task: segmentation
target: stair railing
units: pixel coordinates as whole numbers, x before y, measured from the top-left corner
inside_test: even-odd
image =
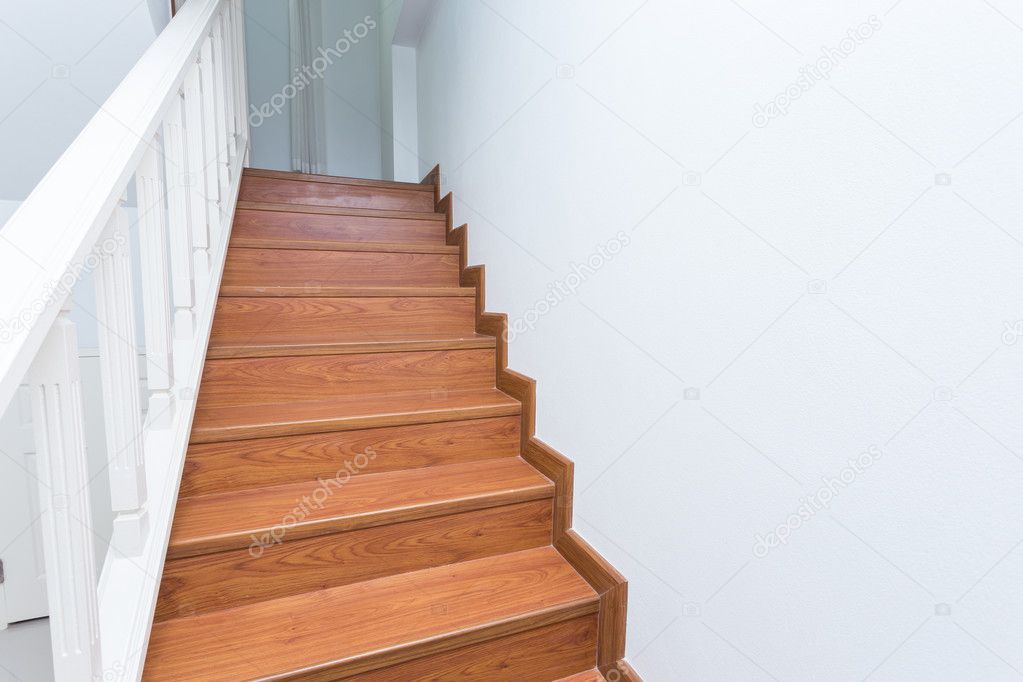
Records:
[[[0,232],[0,414],[24,384],[31,391],[42,533],[54,668],[57,681],[139,679],[144,661],[207,342],[248,141],[246,80],[242,0],[192,0],[184,6]],[[86,423],[75,325],[69,315],[71,290],[85,272],[94,276],[103,402],[102,426],[105,436],[113,530],[98,576],[89,496],[100,479],[90,476],[86,455]],[[132,215],[136,215],[141,265],[141,307],[134,301],[128,232]],[[142,310],[147,387],[141,396],[135,310]],[[138,212],[131,214],[132,193]]]

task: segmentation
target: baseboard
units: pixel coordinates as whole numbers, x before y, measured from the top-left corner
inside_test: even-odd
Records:
[[[441,197],[441,172],[438,164],[423,179],[422,184],[433,184],[436,210],[446,215],[446,244],[458,246],[460,255],[460,286],[474,287],[476,292],[476,329],[478,333],[496,337],[496,386],[521,403],[521,456],[555,484],[554,546],[600,596],[598,651],[597,664],[602,672],[606,670],[619,681],[641,680],[624,660],[628,585],[626,579],[572,528],[573,488],[574,474],[572,461],[547,444],[535,437],[536,380],[508,368],[508,318],[506,314],[486,312],[485,266],[481,265],[468,266],[468,225],[453,227],[453,200],[451,192]]]

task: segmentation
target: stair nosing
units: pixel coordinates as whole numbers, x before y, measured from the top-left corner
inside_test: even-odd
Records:
[[[279,171],[271,169],[245,168],[242,175],[299,182],[311,182],[325,184],[336,184],[349,186],[424,192],[433,192],[433,185],[424,185],[412,182],[364,179],[345,176],[335,176],[319,174],[302,173],[295,171]]]
[[[491,348],[496,348],[496,337],[483,335],[450,337],[403,341],[404,340],[335,342],[289,344],[281,343],[262,344],[258,343],[240,344],[236,343],[218,344],[212,338],[207,351],[207,359],[220,359],[293,356],[360,354],[369,354],[393,352],[436,350],[457,350]]]
[[[302,421],[280,422],[270,425],[255,426],[251,425],[223,427],[193,428],[188,443],[207,443],[246,440],[268,437],[322,433],[380,427],[431,423],[516,415],[521,414],[521,403],[495,387],[487,392],[501,394],[506,400],[495,405],[474,406],[470,405],[456,408],[398,412],[384,415],[374,414],[316,419]]]
[[[408,220],[424,220],[440,222],[446,221],[446,216],[442,213],[415,211],[405,211],[390,209],[381,209],[342,207],[299,203],[262,202],[245,200],[238,200],[236,207],[237,211],[249,210],[254,211],[293,213],[318,214],[375,218],[394,218]]]
[[[335,251],[389,253],[409,253],[459,255],[461,247],[444,244],[436,244],[389,242],[371,242],[298,239],[289,240],[255,237],[233,237],[229,246],[234,249],[291,250],[316,251]]]
[[[222,285],[219,292],[219,297],[224,298],[251,297],[309,297],[332,298],[394,297],[471,297],[476,295],[476,287],[362,287],[340,286],[272,286],[242,285]]]

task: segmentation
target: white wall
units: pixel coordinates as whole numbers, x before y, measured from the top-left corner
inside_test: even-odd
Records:
[[[323,71],[327,174],[374,178],[381,177],[381,131],[379,25],[379,8],[377,0],[322,1],[322,36],[325,49],[337,46],[339,40],[348,40],[341,45],[343,54]],[[289,104],[279,96],[293,77],[290,69],[288,3],[280,0],[248,0],[245,4],[248,77],[250,112],[274,101],[284,105],[274,107],[272,116],[250,116],[252,150],[250,164],[254,167],[291,170]],[[352,40],[353,30],[369,16],[374,26],[363,37]]]
[[[73,3],[59,0],[42,0],[27,3],[14,0],[0,0],[0,63],[6,65],[0,74],[0,199],[23,200],[82,129],[151,43],[163,24],[160,16],[150,17],[150,4],[127,0]]]
[[[470,263],[487,263],[489,310],[506,311],[523,326],[511,344],[511,366],[539,379],[538,435],[576,461],[576,527],[630,578],[629,657],[647,680],[712,679],[1017,679],[1023,669],[1023,500],[1023,342],[1023,165],[1023,10],[1009,2],[766,2],[715,3],[671,0],[470,2],[445,0],[427,28],[418,49],[420,171],[439,161],[455,198],[455,220],[470,222]],[[800,73],[873,15],[880,21],[823,82]],[[795,82],[799,96],[783,115],[754,126],[753,112]],[[754,552],[756,541],[788,521],[797,527],[783,545]],[[834,491],[827,508],[798,515],[807,497],[823,501]],[[846,462],[865,453],[857,473]]]
[[[247,0],[244,4],[248,92],[250,111],[260,109],[288,83],[290,76],[288,3],[280,0]],[[275,110],[273,116],[250,115],[250,165],[254,167],[281,170],[291,170],[290,141],[290,107],[285,104]]]
[[[348,0],[341,2],[329,0],[323,3],[323,36],[325,44],[332,45],[347,35],[354,36],[355,27],[362,23],[371,28],[362,39],[350,39],[352,47],[325,72],[324,89],[328,173],[334,175],[374,178],[380,178],[382,173],[380,137],[381,128],[379,30],[379,11],[378,0]]]

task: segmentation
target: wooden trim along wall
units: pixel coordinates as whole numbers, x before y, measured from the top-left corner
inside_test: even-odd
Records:
[[[536,380],[508,368],[507,334],[508,314],[487,312],[485,308],[485,265],[468,266],[468,225],[453,227],[453,198],[450,192],[441,198],[441,172],[438,164],[424,177],[422,184],[433,185],[436,210],[446,216],[446,244],[460,247],[460,286],[475,288],[476,310],[476,329],[478,333],[497,337],[496,385],[500,390],[521,402],[521,456],[555,484],[554,546],[600,596],[598,651],[598,668],[610,682],[640,682],[640,678],[624,659],[626,626],[627,580],[572,529],[573,487],[573,462],[535,436]]]

